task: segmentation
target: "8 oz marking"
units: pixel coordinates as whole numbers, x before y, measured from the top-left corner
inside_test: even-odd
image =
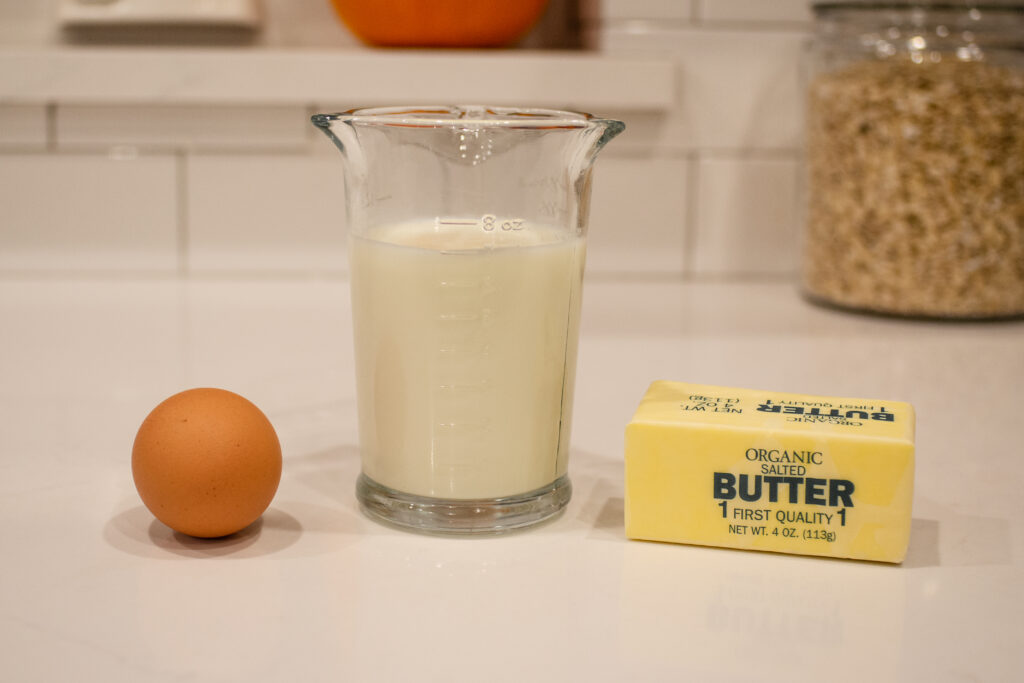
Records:
[[[515,218],[499,221],[495,215],[491,214],[487,214],[481,217],[481,226],[484,231],[493,231],[498,228],[503,231],[516,231],[523,230],[525,226],[525,219]]]

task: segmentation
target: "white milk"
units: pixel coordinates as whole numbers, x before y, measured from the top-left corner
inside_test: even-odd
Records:
[[[372,240],[354,236],[350,245],[359,422],[364,474],[376,482],[401,492],[440,498],[495,498],[524,493],[547,485],[566,473],[585,244],[583,238],[532,225],[518,231],[484,230],[478,225],[448,227],[428,222],[375,229]]]

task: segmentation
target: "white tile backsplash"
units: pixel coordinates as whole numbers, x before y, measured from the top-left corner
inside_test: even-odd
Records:
[[[4,207],[0,232],[0,271],[177,271],[178,221],[176,187],[176,159],[172,156],[141,156],[116,159],[101,155],[0,154],[0,206]]]
[[[581,17],[586,21],[650,20],[690,20],[693,15],[693,7],[695,0],[581,0],[580,5]]]
[[[240,76],[217,105],[199,105],[182,97],[190,82],[168,81],[166,97],[133,101],[132,93],[149,92],[148,73],[167,74],[155,65],[132,67],[113,50],[97,48],[112,61],[65,97],[0,103],[0,271],[123,270],[232,274],[345,273],[346,267],[342,165],[336,149],[309,124],[309,113],[326,109],[319,102],[296,104],[278,91],[247,106],[245,96],[278,65],[296,54],[263,49],[236,56]],[[548,92],[543,104],[571,107],[583,92],[597,114],[625,120],[627,129],[596,162],[587,267],[589,275],[621,275],[747,277],[791,272],[795,267],[797,162],[802,123],[800,59],[811,26],[806,2],[794,0],[583,0],[584,24],[603,52],[628,58],[595,65],[568,53],[553,75],[549,56],[517,52],[515,92]],[[258,41],[260,45],[356,48],[328,7],[298,8],[283,0],[268,1],[268,25]],[[459,75],[452,93],[473,93],[496,104],[532,104],[508,101],[507,53],[462,58],[449,52],[422,57]],[[365,81],[406,78],[400,59],[357,76]],[[612,76],[634,84],[627,107],[618,91],[606,93],[607,68],[625,70]],[[122,97],[96,101],[88,93],[116,75]],[[657,62],[662,78],[646,83],[632,58]],[[422,83],[407,92],[424,101],[437,96],[436,84]],[[46,84],[46,79],[27,80],[27,95]],[[26,13],[7,8],[0,17],[16,19]],[[343,108],[387,102],[344,102]],[[80,81],[73,70],[54,76]],[[30,19],[41,26],[41,15],[33,9]],[[203,50],[183,50],[194,57]]]
[[[47,143],[47,129],[48,125],[47,108],[44,104],[0,104],[0,147],[33,148],[43,149]]]
[[[291,272],[302,271],[338,273],[346,271],[343,167],[340,155],[334,157],[319,155],[216,155],[194,154],[188,158],[186,169],[187,221],[187,267],[192,272]]]
[[[610,156],[606,154],[595,165],[587,253],[587,270],[588,274],[637,273],[682,276],[684,266],[685,220],[687,208],[687,163],[685,159],[629,158]]]
[[[693,248],[693,271],[702,275],[736,275],[785,274],[793,272],[796,264],[797,190],[799,163],[795,158],[711,158],[702,158],[697,162],[696,203]]]
[[[696,0],[696,16],[700,21],[745,22],[755,23],[768,22],[787,22],[808,23],[813,19],[810,8],[811,0]]]
[[[604,32],[603,50],[608,53],[668,57],[675,61],[678,75],[677,100],[673,108],[658,124],[657,129],[639,133],[652,139],[650,143],[668,149],[789,149],[798,146],[802,125],[802,95],[799,66],[806,35],[800,31],[759,32],[735,30],[701,30],[694,28],[653,28],[643,31],[610,28]]]
[[[126,106],[69,104],[58,106],[56,114],[56,134],[58,149],[96,148],[121,145],[160,148],[263,150],[301,149],[307,144],[310,132],[306,108],[298,106],[211,106],[188,105]]]

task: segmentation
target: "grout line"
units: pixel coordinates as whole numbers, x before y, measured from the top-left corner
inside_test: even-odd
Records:
[[[187,215],[188,207],[188,192],[187,153],[182,149],[178,149],[175,154],[176,172],[175,176],[176,182],[176,207],[177,211],[176,224],[176,242],[177,272],[180,277],[188,274],[188,219]]]
[[[806,21],[795,20],[714,19],[710,20],[699,20],[694,25],[703,29],[771,34],[788,33],[796,33],[809,35],[813,33],[813,24],[810,20]]]
[[[57,149],[57,103],[48,103],[45,108],[45,147],[48,152],[55,152]]]
[[[639,31],[654,31],[658,32],[687,31],[712,33],[717,32],[728,32],[773,35],[785,34],[814,35],[814,25],[812,20],[803,21],[786,19],[774,20],[742,19],[707,19],[696,16],[690,18],[683,17],[675,18],[650,18],[644,17],[630,18],[618,17],[593,21],[592,26],[599,36],[602,30],[620,31],[632,28]]]
[[[298,145],[233,145],[212,143],[199,145],[183,142],[136,142],[118,143],[115,138],[110,140],[91,142],[72,142],[64,144],[62,151],[85,154],[106,154],[112,146],[131,147],[145,154],[177,154],[182,144],[189,144],[189,153],[195,156],[224,156],[228,155],[247,156],[257,156],[266,155],[299,157],[308,153],[312,141],[304,141]]]
[[[793,204],[793,218],[795,222],[795,231],[792,244],[794,257],[793,265],[796,273],[801,275],[803,268],[805,231],[807,216],[807,192],[806,161],[802,158],[795,166],[795,195],[792,200]]]
[[[690,0],[690,18],[695,25],[702,26],[706,21],[704,14],[705,12],[704,1],[700,0]]]
[[[791,284],[796,276],[795,270],[772,272],[732,272],[695,274],[686,278],[686,282],[698,284],[751,284],[755,283],[772,284]]]
[[[602,159],[687,159],[696,154],[703,158],[749,160],[799,160],[804,152],[799,146],[762,148],[746,146],[728,147],[669,147],[653,143],[645,146],[610,147],[603,154]]]
[[[697,234],[699,175],[699,157],[697,152],[689,152],[686,156],[687,165],[685,194],[687,200],[684,221],[683,274],[687,277],[696,275],[696,249],[698,245]]]
[[[662,271],[653,273],[641,270],[631,271],[589,271],[584,272],[585,283],[674,284],[749,284],[753,283],[780,284],[792,283],[799,273],[795,270],[784,272],[710,273],[685,275],[675,272]],[[177,273],[164,270],[101,269],[91,270],[76,268],[52,269],[40,268],[0,269],[0,284],[17,283],[65,283],[69,281],[94,282],[181,282],[183,278]],[[242,271],[216,270],[194,272],[184,279],[191,282],[211,284],[245,282],[311,284],[338,284],[350,281],[350,274],[346,271],[308,270],[301,269],[276,271],[246,270]]]
[[[704,147],[689,150],[693,153],[698,154],[705,158],[712,159],[757,160],[798,160],[802,154],[802,150],[798,147],[772,148],[765,148],[739,147],[735,148],[713,147]]]

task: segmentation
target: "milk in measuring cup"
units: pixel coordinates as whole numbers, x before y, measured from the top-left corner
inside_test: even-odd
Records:
[[[549,484],[566,473],[585,244],[584,238],[543,226],[504,223],[520,229],[503,230],[500,223],[467,222],[452,227],[432,221],[386,226],[351,238],[350,251],[360,429],[364,474],[379,484],[406,493],[439,498],[495,498],[525,493]]]

